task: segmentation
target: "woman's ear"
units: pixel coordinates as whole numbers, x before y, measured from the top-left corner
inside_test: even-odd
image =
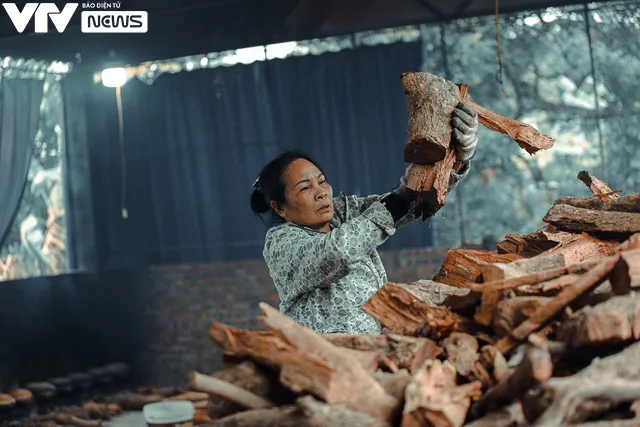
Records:
[[[285,217],[286,213],[284,208],[281,206],[275,201],[271,201],[270,203],[270,207],[281,217],[286,219]]]

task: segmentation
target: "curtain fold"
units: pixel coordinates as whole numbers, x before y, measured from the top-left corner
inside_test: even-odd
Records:
[[[317,159],[326,170],[335,192],[363,195],[386,192],[397,185],[404,171],[403,148],[407,135],[406,106],[400,80],[401,72],[420,70],[421,48],[419,43],[398,43],[327,54],[208,69],[163,76],[150,86],[133,79],[122,88],[124,124],[124,151],[120,147],[115,93],[113,89],[95,86],[87,103],[87,117],[91,157],[97,239],[104,266],[109,269],[155,264],[224,261],[261,257],[266,227],[250,211],[249,198],[256,175],[266,162],[282,150],[292,148],[304,150]],[[431,245],[431,234],[427,223],[420,230],[402,230],[384,246],[390,248]],[[127,219],[121,216],[121,199],[123,188],[126,192]]]
[[[0,211],[0,247],[2,247],[6,238],[9,233],[20,204],[28,176],[28,172],[33,152],[43,92],[43,80],[11,79],[4,78],[0,82],[0,199],[2,207]]]

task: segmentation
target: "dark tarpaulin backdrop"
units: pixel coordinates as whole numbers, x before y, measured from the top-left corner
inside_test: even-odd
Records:
[[[0,197],[2,208],[0,212],[0,248],[11,228],[20,205],[27,180],[29,167],[34,147],[43,92],[43,81],[17,78],[7,78],[3,77],[0,81]]]
[[[125,182],[127,219],[122,218],[122,171],[115,90],[95,85],[87,102],[88,143],[90,147],[99,261],[101,268],[114,269],[154,264],[233,260],[260,257],[266,228],[251,212],[248,203],[252,184],[263,165],[282,150],[294,148],[306,151],[322,165],[335,192],[362,195],[385,192],[396,186],[404,171],[403,148],[407,133],[406,106],[400,80],[401,72],[419,70],[422,50],[418,42],[370,47],[316,56],[307,56],[162,76],[151,86],[134,79],[123,87]],[[403,228],[384,245],[385,249],[432,245],[429,223],[418,222]]]

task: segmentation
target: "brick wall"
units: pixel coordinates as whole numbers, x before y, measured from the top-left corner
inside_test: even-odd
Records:
[[[207,336],[208,329],[215,320],[238,327],[253,329],[262,328],[257,319],[259,313],[258,302],[263,301],[278,307],[278,297],[263,260],[252,261],[152,267],[148,273],[148,283],[141,283],[139,275],[135,284],[139,301],[137,312],[134,316],[139,330],[143,324],[144,345],[137,346],[138,352],[131,357],[142,382],[152,385],[170,385],[183,383],[187,372],[195,369],[201,372],[210,372],[218,368],[221,354]],[[438,271],[447,250],[412,249],[395,252],[380,252],[390,281],[410,282],[420,278],[431,278]]]

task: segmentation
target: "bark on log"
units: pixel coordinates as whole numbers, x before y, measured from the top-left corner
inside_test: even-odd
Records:
[[[581,276],[578,274],[567,274],[557,278],[534,285],[521,286],[513,290],[516,295],[523,296],[551,297],[556,295],[563,289],[568,286],[572,286]]]
[[[634,213],[632,212],[640,213],[640,193],[635,193],[630,195],[621,197],[616,199],[608,199],[595,196],[586,198],[568,197],[563,197],[559,198],[554,201],[555,204],[567,204],[575,207],[594,210],[601,210],[623,212]]]
[[[472,282],[481,283],[482,279],[482,272],[485,265],[493,263],[507,263],[522,258],[519,254],[502,254],[485,250],[463,249],[455,248],[448,251],[441,267],[436,275],[433,279],[435,282],[442,283],[453,286],[460,282]]]
[[[362,306],[362,310],[376,319],[386,328],[394,332],[404,335],[418,335],[437,340],[444,338],[453,332],[465,332],[472,333],[475,327],[471,321],[445,308],[431,306],[429,302],[419,298],[419,292],[406,285],[386,283]]]
[[[410,168],[407,181],[407,187],[418,192],[416,203],[418,211],[426,217],[431,216],[437,212],[444,204],[449,189],[450,175],[455,163],[455,151],[450,147],[445,154],[445,158],[432,165],[427,165],[413,164]]]
[[[421,165],[432,165],[444,159],[448,150],[452,136],[451,120],[453,111],[460,101],[460,91],[457,85],[447,80],[429,73],[419,72],[402,73],[401,82],[404,90],[408,113],[408,139],[405,145],[404,157],[406,162]]]
[[[591,190],[594,195],[599,196],[605,200],[615,200],[620,197],[607,185],[602,181],[596,177],[591,175],[588,171],[584,170],[579,172],[577,178],[584,183]]]
[[[613,292],[619,295],[624,295],[630,292],[632,289],[640,287],[640,248],[619,253],[620,254],[620,258],[611,273],[610,278],[611,285]]]
[[[519,260],[506,264],[490,264],[484,267],[483,277],[488,281],[502,280],[526,276],[528,275],[563,267],[565,262],[563,255],[542,255],[532,258],[527,258]],[[498,291],[487,291],[482,294],[481,303],[474,317],[475,321],[482,325],[488,326],[494,323],[498,304],[501,298],[502,292]]]
[[[456,385],[456,369],[450,363],[437,360],[429,360],[415,373],[406,390],[401,427],[415,427],[429,425],[436,427],[459,427],[463,425],[472,398],[477,398],[480,392],[481,385],[478,381],[460,386]]]
[[[481,378],[476,369],[476,363],[479,359],[478,350],[478,342],[473,336],[463,333],[453,333],[442,341],[442,345],[445,350],[446,360],[454,366],[458,374],[463,378],[467,380],[475,380]]]
[[[620,352],[610,356],[594,360],[589,366],[572,376],[560,378],[553,378],[530,391],[527,399],[523,400],[523,411],[528,421],[538,426],[552,426],[565,425],[583,422],[591,417],[594,407],[586,404],[593,401],[601,403],[594,408],[599,412],[603,409],[601,404],[608,402],[610,407],[625,402],[633,402],[640,398],[640,342],[636,342]]]
[[[640,339],[640,295],[629,295],[615,297],[593,307],[586,307],[575,313],[572,318],[562,323],[557,332],[557,338],[573,347],[616,344]]]
[[[514,329],[510,335],[501,339],[495,346],[504,354],[509,352],[520,342],[527,338],[528,335],[543,327],[565,308],[578,298],[594,289],[605,280],[607,276],[617,261],[617,256],[603,261],[579,279],[574,286],[566,288],[559,294],[546,304],[542,306],[532,314],[530,318],[521,323],[518,327]]]
[[[565,261],[565,265],[569,265],[600,258],[600,257],[613,255],[618,245],[616,242],[601,240],[594,237],[586,233],[583,233],[579,235],[575,235],[569,240],[560,244],[545,252],[545,255],[562,255]]]
[[[558,228],[568,232],[579,233],[585,232],[592,233],[602,233],[631,234],[640,232],[640,213],[632,213],[608,211],[601,211],[578,208],[568,205],[554,204],[543,219],[546,222],[552,224]]]
[[[406,369],[411,372],[414,361],[417,355],[422,355],[427,358],[436,358],[442,353],[442,349],[438,346],[436,342],[430,339],[422,337],[412,337],[389,333],[380,335],[360,335],[338,334],[323,334],[324,338],[335,345],[361,351],[373,351],[381,354],[387,357],[401,369]]]
[[[550,354],[544,349],[534,347],[530,347],[526,349],[523,360],[520,362],[511,375],[501,381],[482,395],[478,401],[474,404],[471,410],[472,415],[476,418],[495,410],[503,406],[521,398],[529,389],[548,380],[553,375],[553,366]]]
[[[391,422],[400,408],[400,402],[395,398],[387,394],[380,384],[373,379],[369,372],[347,355],[342,348],[337,347],[309,329],[294,322],[289,318],[281,314],[277,310],[265,303],[260,303],[259,306],[265,315],[259,318],[268,328],[277,333],[300,353],[314,359],[324,361],[330,368],[330,381],[322,388],[314,387],[311,391],[328,403],[339,403],[355,411],[360,411],[385,422]],[[303,364],[298,365],[284,364],[282,368],[282,379],[284,383],[297,382],[297,376],[305,375],[316,384],[327,378],[313,376],[314,372],[306,370]]]

